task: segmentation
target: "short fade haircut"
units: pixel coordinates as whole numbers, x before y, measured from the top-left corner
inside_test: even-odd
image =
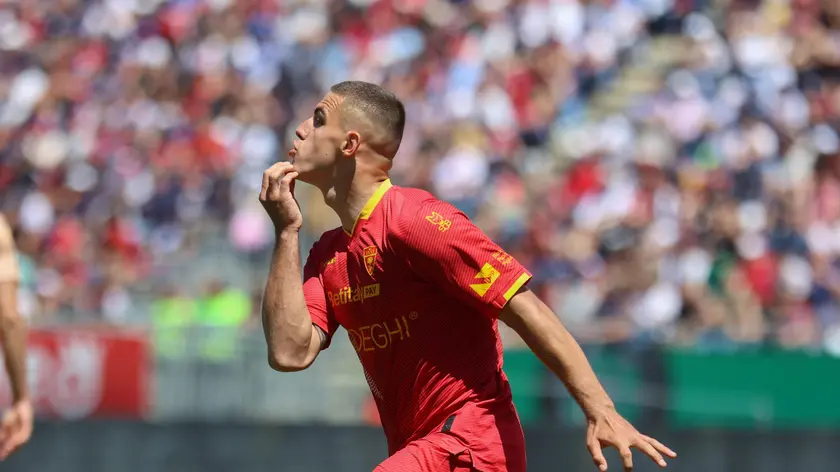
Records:
[[[396,154],[402,138],[406,119],[404,105],[393,93],[376,84],[360,81],[344,81],[332,86],[330,91],[344,99],[341,105],[344,125],[349,126],[367,126],[367,138],[370,144],[385,156],[391,158]]]

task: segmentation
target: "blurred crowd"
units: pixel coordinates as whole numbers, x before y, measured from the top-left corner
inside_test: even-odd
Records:
[[[395,184],[425,188],[456,205],[535,273],[533,286],[583,341],[670,343],[717,349],[765,343],[840,351],[840,1],[827,0],[65,0],[53,2],[23,0],[0,3],[0,207],[13,224],[22,255],[21,308],[37,323],[85,319],[118,324],[147,319],[131,310],[140,291],[161,298],[201,296],[182,289],[173,267],[189,266],[195,258],[226,252],[248,267],[264,267],[273,235],[256,197],[263,169],[284,156],[294,129],[331,84],[351,78],[383,83],[405,101],[408,127],[392,173]],[[299,189],[309,242],[337,223],[316,192]],[[262,278],[211,289],[245,293],[237,306],[256,311]],[[227,266],[187,273],[200,286],[225,274]],[[208,250],[203,240],[222,234],[225,243]]]

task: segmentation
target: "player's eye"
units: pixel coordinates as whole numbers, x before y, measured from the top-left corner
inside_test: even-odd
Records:
[[[324,118],[322,117],[320,113],[316,113],[313,118],[313,126],[316,128],[323,126],[324,122]]]

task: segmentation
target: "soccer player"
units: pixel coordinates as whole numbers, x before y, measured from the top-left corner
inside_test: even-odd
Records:
[[[275,226],[276,242],[265,290],[262,316],[271,367],[281,372],[299,371],[311,365],[321,350],[326,349],[339,326],[344,326],[360,360],[379,411],[390,455],[374,472],[526,471],[524,435],[512,402],[510,386],[502,369],[502,347],[498,332],[498,319],[512,327],[539,357],[564,382],[588,418],[587,445],[598,468],[606,470],[602,446],[618,447],[626,469],[632,468],[631,446],[640,449],[664,468],[663,454],[674,458],[675,454],[656,440],[641,434],[621,416],[594,374],[582,350],[551,310],[526,288],[531,274],[480,231],[462,212],[422,190],[392,186],[387,175],[401,140],[405,119],[404,107],[394,95],[374,84],[353,81],[336,84],[315,108],[313,116],[299,125],[289,162],[279,162],[264,172],[260,200]],[[297,179],[321,189],[326,203],[337,213],[342,226],[323,234],[311,250],[300,279],[299,232],[303,219],[293,191]]]
[[[4,459],[15,450],[29,440],[33,427],[33,409],[27,393],[25,352],[26,348],[26,326],[24,320],[18,315],[16,297],[19,274],[13,237],[9,225],[0,214],[0,336],[6,369],[12,387],[13,403],[0,422],[0,460]]]

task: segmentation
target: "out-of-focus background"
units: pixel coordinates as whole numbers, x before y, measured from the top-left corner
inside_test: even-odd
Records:
[[[262,171],[286,153],[294,129],[332,83],[351,78],[383,83],[406,102],[408,127],[392,173],[394,184],[426,188],[457,206],[535,273],[532,285],[577,337],[624,415],[680,452],[674,471],[831,472],[840,462],[840,56],[840,0],[67,0],[0,1],[0,207],[14,227],[21,263],[20,310],[31,323],[30,378],[41,418],[32,442],[2,469],[48,472],[369,471],[386,453],[362,371],[344,335],[305,373],[277,374],[268,368],[258,314],[273,235],[257,199]],[[510,331],[503,328],[507,370],[528,436],[530,470],[591,470],[582,435],[583,419],[561,385]],[[338,221],[313,189],[301,184],[297,191],[306,219],[301,253]],[[9,403],[4,382],[0,402]]]

